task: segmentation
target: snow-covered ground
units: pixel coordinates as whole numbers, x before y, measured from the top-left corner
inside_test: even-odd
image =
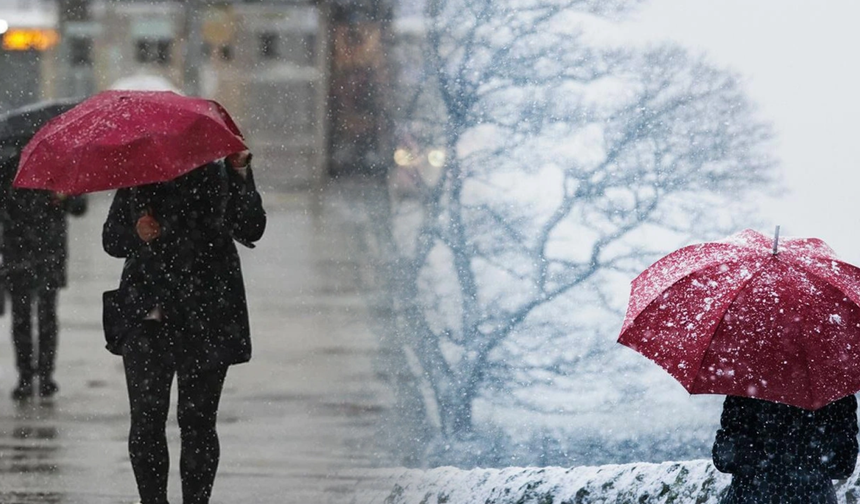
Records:
[[[711,463],[705,459],[685,462],[669,462],[658,464],[635,464],[566,468],[558,467],[536,468],[513,467],[501,469],[478,469],[466,471],[444,466],[428,471],[404,470],[379,471],[373,475],[377,486],[358,490],[353,504],[374,504],[378,503],[405,504],[433,503],[462,504],[472,503],[515,504],[533,504],[557,502],[568,502],[580,504],[677,503],[718,504],[720,494],[729,483],[729,477],[716,471]]]
[[[389,469],[363,472],[364,477],[354,496],[352,504],[471,504],[475,503],[518,504],[572,503],[581,504],[688,504],[717,504],[730,481],[730,476],[717,471],[708,459],[654,464],[645,463],[568,468],[558,467],[512,467],[501,469],[460,470],[452,467],[442,467],[427,471],[399,469]],[[850,478],[835,482],[839,504],[857,503],[860,495],[860,471],[856,471]]]

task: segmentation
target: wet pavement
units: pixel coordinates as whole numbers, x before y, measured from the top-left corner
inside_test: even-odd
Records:
[[[254,355],[252,362],[229,369],[218,422],[223,455],[212,498],[213,504],[254,503],[263,504],[349,502],[355,480],[346,475],[361,469],[386,464],[375,440],[380,421],[391,401],[372,364],[380,350],[371,330],[366,302],[365,262],[350,215],[351,200],[360,196],[361,186],[335,185],[318,198],[309,193],[262,194],[269,217],[267,232],[255,250],[240,248],[250,307]],[[37,503],[92,504],[137,502],[137,495],[127,453],[128,407],[121,360],[105,351],[101,326],[101,292],[116,287],[123,263],[106,255],[100,247],[100,232],[109,204],[109,195],[96,195],[85,218],[70,220],[70,286],[60,293],[60,339],[56,377],[61,389],[54,401],[16,404],[9,397],[16,380],[9,334],[9,313],[0,318],[0,454],[0,504]],[[178,449],[174,388],[168,433],[171,452],[170,501],[179,504]]]

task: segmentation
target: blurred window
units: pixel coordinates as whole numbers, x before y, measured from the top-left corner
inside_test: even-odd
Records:
[[[157,62],[163,65],[169,64],[171,60],[172,41],[168,39],[164,39],[156,41],[156,54]]]
[[[221,46],[220,46],[218,51],[220,59],[223,61],[233,61],[233,50],[232,45],[226,44]]]
[[[155,39],[141,38],[136,41],[136,61],[142,63],[156,63],[162,65],[170,65],[172,58],[172,39]]]
[[[312,64],[315,57],[316,34],[307,34],[303,36],[303,43],[302,45],[306,55],[308,64]]]
[[[74,36],[69,38],[70,63],[73,67],[86,66],[92,65],[92,51],[93,41],[88,37]]]
[[[259,43],[259,53],[261,58],[267,60],[276,59],[280,56],[279,51],[279,46],[280,38],[278,34],[273,32],[265,32],[260,34],[258,39]]]
[[[229,44],[222,44],[214,45],[210,43],[203,43],[203,54],[205,58],[210,58],[214,57],[225,62],[233,61],[233,47]]]

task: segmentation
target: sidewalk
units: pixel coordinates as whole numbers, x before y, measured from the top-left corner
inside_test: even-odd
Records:
[[[328,190],[317,208],[310,194],[262,194],[269,217],[267,232],[255,250],[240,248],[250,308],[254,355],[252,362],[230,368],[218,418],[222,453],[212,504],[243,503],[265,504],[347,502],[355,482],[335,476],[379,464],[380,456],[374,445],[375,430],[390,401],[384,386],[375,376],[371,364],[378,345],[369,328],[361,281],[361,257],[342,211],[350,192],[337,187]],[[101,292],[116,287],[123,263],[106,255],[101,249],[100,232],[110,202],[108,195],[96,195],[85,218],[70,220],[70,287],[60,293],[60,339],[56,377],[61,389],[53,404],[34,403],[17,406],[9,397],[16,380],[9,334],[10,314],[0,317],[0,458],[0,504],[37,503],[99,504],[136,502],[136,491],[126,450],[128,407],[120,359],[105,351],[101,329]],[[175,390],[168,431],[171,454],[170,500],[181,503],[178,474],[178,429],[175,424]]]

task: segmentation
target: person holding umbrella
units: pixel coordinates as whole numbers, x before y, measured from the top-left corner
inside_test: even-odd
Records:
[[[860,268],[838,259],[830,247],[816,237],[779,240],[779,227],[773,239],[748,229],[721,241],[692,245],[673,252],[649,267],[633,281],[628,309],[618,341],[656,362],[693,394],[727,394],[713,450],[716,469],[732,474],[732,483],[723,497],[722,504],[774,503],[787,504],[835,504],[837,500],[831,479],[845,478],[853,472],[858,454],[857,401],[854,396],[860,389]]]
[[[0,207],[3,213],[2,257],[4,281],[11,298],[12,318],[12,337],[15,350],[18,382],[12,393],[12,398],[19,401],[29,399],[35,394],[34,379],[38,376],[38,395],[43,398],[52,397],[58,390],[54,375],[58,335],[57,306],[58,290],[67,285],[67,215],[80,216],[86,212],[87,204],[85,196],[68,196],[50,191],[12,188],[9,173],[14,173],[18,163],[18,155],[5,161],[0,169],[4,175],[0,189]],[[38,352],[34,352],[32,324],[34,304],[36,308],[38,327],[37,332]]]
[[[14,189],[12,183],[23,147],[46,122],[76,106],[80,99],[63,99],[36,103],[8,112],[0,117],[0,215],[2,219],[2,240],[0,244],[3,259],[2,274],[3,289],[10,293],[12,309],[12,335],[18,379],[11,398],[19,401],[29,399],[35,395],[34,381],[37,376],[39,397],[49,398],[59,390],[54,377],[58,333],[57,308],[58,290],[67,285],[67,215],[81,216],[86,212],[87,202],[85,196],[70,196],[46,190]],[[32,326],[34,304],[36,308],[38,326],[35,353]]]
[[[166,504],[169,458],[165,432],[173,378],[177,377],[179,397],[177,413],[181,437],[180,474],[185,504],[208,504],[221,454],[215,423],[228,366],[251,360],[250,324],[240,263],[235,241],[250,247],[263,236],[267,219],[250,165],[251,156],[235,123],[221,106],[212,100],[156,91],[106,91],[89,98],[42,129],[25,148],[14,185],[50,189],[71,194],[117,189],[102,231],[103,248],[110,256],[125,259],[119,288],[103,293],[103,322],[107,349],[123,358],[130,408],[129,454],[142,504]]]
[[[173,376],[177,376],[179,391],[178,418],[181,434],[180,470],[184,503],[208,504],[219,460],[219,445],[215,426],[219,401],[228,366],[250,360],[249,324],[242,276],[234,240],[250,245],[261,238],[267,221],[248,163],[251,157],[248,151],[228,156],[225,161],[208,164],[169,182],[117,190],[103,229],[103,247],[109,255],[126,259],[119,290],[115,294],[125,329],[110,344],[110,350],[123,356],[131,413],[129,453],[143,504],[166,504],[169,459],[165,433]]]

